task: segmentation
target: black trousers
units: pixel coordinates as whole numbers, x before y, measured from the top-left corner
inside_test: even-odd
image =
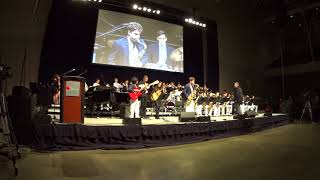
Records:
[[[233,107],[233,114],[236,115],[240,115],[241,114],[240,105],[242,103],[238,102],[234,102]]]
[[[147,106],[148,96],[147,94],[144,94],[142,95],[140,100],[141,100],[140,112],[140,116],[143,118],[146,117],[146,110]]]
[[[157,99],[159,100],[153,102],[156,114],[156,119],[159,119],[159,115],[161,104],[161,100]]]

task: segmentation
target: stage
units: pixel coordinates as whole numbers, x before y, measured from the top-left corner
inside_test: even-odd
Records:
[[[66,124],[62,123],[52,124],[40,124],[35,126],[35,139],[34,148],[40,150],[54,151],[67,150],[111,149],[133,149],[157,147],[183,144],[199,142],[219,138],[246,134],[255,132],[261,130],[280,126],[288,124],[288,119],[287,115],[281,114],[275,114],[272,116],[258,116],[254,118],[248,118],[241,120],[235,120],[231,117],[213,117],[211,122],[188,122],[186,123],[178,122],[178,117],[164,117],[159,120],[151,118],[142,120],[142,126],[129,125],[122,125],[122,120],[118,118],[85,118],[85,124]]]
[[[95,117],[91,118],[87,117],[84,118],[84,125],[93,126],[124,126],[123,122],[122,124],[122,119],[118,117],[114,117],[110,116],[111,117]],[[144,119],[144,118],[141,119],[142,123],[142,125],[163,125],[178,124],[195,123],[199,123],[197,122],[179,122],[179,117],[177,116],[160,116],[160,119],[155,119],[155,117],[153,116],[149,116],[149,117]],[[216,117],[210,117],[211,122],[231,121],[234,121],[233,116],[220,116]],[[257,119],[264,117],[262,113],[256,116]],[[273,114],[273,116],[280,116],[283,114]]]

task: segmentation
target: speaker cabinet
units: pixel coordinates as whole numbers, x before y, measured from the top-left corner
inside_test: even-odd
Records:
[[[211,122],[210,117],[211,116],[200,116],[202,117],[197,117],[196,120],[198,122]]]
[[[196,121],[196,117],[195,112],[181,112],[179,115],[179,122],[192,122]]]
[[[249,110],[244,113],[245,114],[247,118],[256,118],[254,117],[258,114],[254,111]]]
[[[233,119],[243,120],[247,117],[246,116],[245,114],[241,115],[237,115],[233,116]]]
[[[142,125],[141,118],[123,118],[122,123],[125,125],[136,125],[141,126]]]

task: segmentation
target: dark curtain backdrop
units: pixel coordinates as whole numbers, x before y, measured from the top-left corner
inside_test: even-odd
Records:
[[[114,77],[118,77],[122,82],[134,75],[141,79],[144,74],[148,74],[151,80],[158,80],[186,83],[189,76],[196,76],[198,84],[202,85],[203,79],[203,66],[202,33],[202,29],[194,26],[185,25],[183,21],[183,17],[179,18],[167,15],[151,17],[155,19],[177,24],[184,25],[184,73],[176,73],[152,70],[121,67],[102,65],[97,65],[91,64],[93,45],[95,40],[96,26],[99,8],[128,13],[133,13],[130,9],[125,9],[117,7],[110,7],[105,5],[101,8],[88,3],[81,3],[59,0],[54,0],[50,13],[41,56],[39,79],[40,82],[47,83],[52,75],[56,73],[60,74],[74,68],[77,70],[69,75],[77,75],[86,70],[88,71],[82,76],[86,78],[89,86],[97,77],[104,78],[105,81],[111,83]],[[214,21],[207,20],[208,24],[207,32],[208,42],[208,64],[204,66],[208,69],[208,84],[211,89],[219,89],[219,77],[218,53],[216,25]]]

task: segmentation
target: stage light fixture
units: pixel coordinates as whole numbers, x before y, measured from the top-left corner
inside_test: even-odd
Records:
[[[188,20],[186,17],[185,22],[189,22],[189,18]]]
[[[142,10],[142,8],[140,7],[138,7],[138,10]]]
[[[137,10],[139,6],[136,4],[134,4],[133,7],[133,9]]]
[[[145,7],[144,6],[142,10],[144,11],[147,11],[147,8]]]
[[[160,14],[160,10],[157,10],[156,13],[159,14]]]
[[[153,10],[152,13],[156,13],[156,10]]]
[[[203,24],[203,27],[206,27],[206,24]]]
[[[102,2],[102,0],[97,1],[100,2]]]
[[[95,3],[97,0],[94,0]]]
[[[149,9],[147,9],[148,12],[152,12],[151,11],[150,7]]]
[[[199,22],[196,22],[196,25],[199,25]]]
[[[293,15],[289,16],[292,18],[293,18]]]

